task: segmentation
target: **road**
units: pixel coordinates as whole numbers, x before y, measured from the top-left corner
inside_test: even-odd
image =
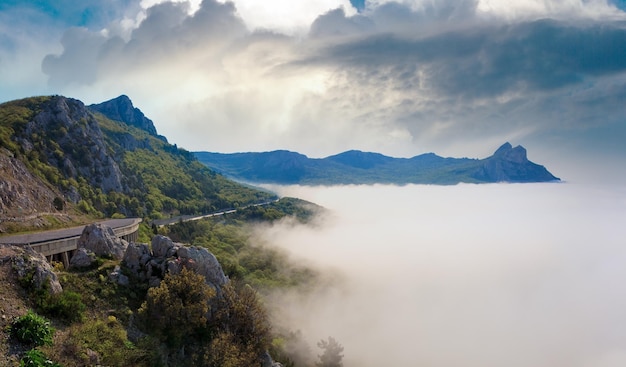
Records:
[[[84,225],[63,229],[26,234],[7,236],[0,237],[0,244],[21,245],[30,244],[34,244],[51,241],[80,236],[85,227]],[[180,221],[186,222],[191,221],[233,213],[239,210],[251,207],[268,205],[278,201],[276,200],[245,206],[237,209],[233,208],[223,209],[219,211],[203,215],[191,215],[181,216],[153,221],[152,223],[160,227],[177,223]],[[139,218],[125,218],[123,219],[112,219],[98,222],[114,229],[131,225]]]
[[[275,200],[261,203],[253,204],[238,208],[237,209],[233,208],[223,209],[219,211],[207,214],[201,215],[188,215],[172,217],[173,218],[161,219],[152,221],[153,224],[159,227],[170,225],[180,222],[185,222],[198,220],[211,217],[220,216],[226,214],[234,213],[238,210],[259,206],[263,206],[278,202],[279,198]]]
[[[85,225],[70,228],[33,233],[0,237],[0,244],[22,245],[27,244],[33,244],[80,236],[85,227]],[[139,218],[125,218],[123,219],[112,219],[98,222],[114,229],[131,225]]]

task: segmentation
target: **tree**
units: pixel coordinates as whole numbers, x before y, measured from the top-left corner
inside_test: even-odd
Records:
[[[222,296],[215,308],[214,318],[212,322],[214,326],[213,331],[219,331],[210,348],[209,355],[214,355],[209,360],[208,366],[251,366],[258,365],[261,355],[269,348],[271,340],[270,335],[271,329],[267,314],[256,292],[250,286],[237,284],[231,281],[222,288]],[[215,355],[223,355],[225,359],[215,359]]]
[[[65,205],[64,200],[60,197],[55,197],[53,200],[53,204],[54,208],[58,211],[62,211],[63,210]]]
[[[342,361],[343,357],[342,353],[344,349],[333,337],[328,337],[328,341],[322,340],[316,344],[320,347],[323,351],[322,355],[317,355],[320,361],[316,363],[316,367],[342,367],[343,365]]]
[[[205,331],[207,326],[207,317],[209,310],[209,299],[215,295],[215,291],[206,283],[204,277],[184,267],[181,273],[176,275],[167,274],[159,286],[148,290],[147,298],[140,309],[140,313],[157,337],[164,341],[171,347],[180,347],[186,339],[191,339]]]

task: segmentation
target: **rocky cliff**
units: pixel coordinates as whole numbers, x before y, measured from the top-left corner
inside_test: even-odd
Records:
[[[23,162],[15,158],[13,154],[4,148],[0,148],[0,221],[12,221],[38,213],[48,213],[56,211],[54,207],[54,199],[61,196],[61,193],[45,184],[43,180],[30,172]]]
[[[132,102],[129,97],[125,95],[122,95],[118,97],[98,104],[94,104],[87,106],[92,110],[103,114],[112,120],[123,122],[131,126],[134,126],[143,130],[157,137],[157,132],[153,122],[142,113],[140,109],[134,107]]]
[[[521,146],[512,147],[510,143],[506,142],[490,157],[485,159],[481,167],[474,173],[473,177],[479,180],[489,182],[534,182],[557,181],[560,180],[552,175],[545,167],[529,161],[527,157],[527,150]]]
[[[122,176],[119,166],[110,153],[106,146],[103,134],[97,121],[83,103],[77,100],[54,95],[47,103],[41,105],[41,110],[31,119],[18,128],[12,139],[18,144],[24,154],[51,166],[63,173],[66,179],[84,179],[93,187],[98,188],[105,193],[112,191],[123,192],[124,188],[122,184]],[[77,202],[81,199],[76,186],[71,184],[64,188],[65,197],[73,202]]]

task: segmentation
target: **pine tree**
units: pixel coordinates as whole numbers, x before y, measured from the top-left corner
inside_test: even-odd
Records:
[[[323,351],[322,355],[317,355],[320,361],[316,363],[316,367],[342,367],[343,365],[342,361],[343,357],[342,353],[344,349],[333,337],[328,337],[328,341],[322,340],[316,344],[320,347]]]

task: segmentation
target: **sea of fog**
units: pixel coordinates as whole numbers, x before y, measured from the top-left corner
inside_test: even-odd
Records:
[[[317,355],[316,341],[331,335],[344,346],[344,366],[349,367],[412,366],[447,367],[622,367],[626,365],[626,187],[553,183],[549,184],[502,184],[439,186],[411,186],[271,187],[281,195],[297,197],[319,204],[329,211],[311,227],[284,222],[258,231],[259,238],[289,251],[294,261],[301,261],[337,278],[334,284],[307,295],[279,294],[276,322],[303,333]]]

